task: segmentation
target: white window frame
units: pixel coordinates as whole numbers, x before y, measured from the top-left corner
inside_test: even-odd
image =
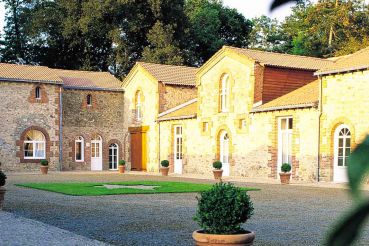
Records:
[[[291,145],[287,151],[287,160],[289,156],[291,159],[289,163],[292,167],[292,158],[293,132],[293,118],[292,116],[288,116],[284,117],[279,117],[278,120],[278,158],[277,173],[280,172],[280,168],[283,163],[283,151],[282,136],[283,134],[287,134],[287,140],[288,146],[290,142],[291,144]],[[287,129],[282,129],[282,120],[286,120],[286,123]],[[290,129],[290,118],[292,121],[292,126]]]
[[[142,100],[141,102],[142,93],[141,91],[137,91],[136,94],[136,104],[135,106],[136,120],[140,121],[141,119],[142,121]]]
[[[92,106],[92,95],[90,94],[88,94],[86,98],[86,102],[87,106]]]
[[[23,155],[24,159],[45,159],[46,157],[46,140],[45,135],[41,132],[39,131],[37,131],[41,133],[44,139],[44,140],[41,141],[37,140],[25,140],[23,143]],[[33,156],[26,156],[25,153],[25,145],[28,144],[32,144],[32,146]],[[41,156],[35,156],[36,150],[36,146],[40,144],[42,144],[44,148],[43,149],[43,155]],[[32,131],[36,131],[38,130],[30,130]]]
[[[37,86],[35,89],[35,99],[36,99],[40,100],[41,98],[41,90],[40,86]]]
[[[347,167],[346,159],[349,155],[347,157],[346,152],[346,143],[347,139],[350,139],[350,152],[351,150],[351,139],[352,137],[351,132],[349,126],[342,124],[336,128],[334,138],[334,148],[335,146],[334,153],[334,160],[335,166],[340,167]],[[339,143],[339,139],[343,139],[343,151],[342,155],[343,159],[342,166],[340,166],[338,165],[339,153],[339,147],[340,149]],[[348,131],[348,135],[344,135],[340,136],[340,134],[343,129],[347,129]]]
[[[183,160],[183,137],[182,133],[183,129],[181,125],[177,125],[175,126],[174,127],[174,152],[175,154],[174,159],[177,160]],[[179,129],[179,133],[178,131]],[[179,140],[181,141],[178,141]]]
[[[113,143],[109,145],[109,170],[118,170],[119,158],[119,145],[117,143]],[[114,149],[116,149],[116,168],[110,168],[110,157],[113,156],[114,156],[113,154],[112,156],[110,151]]]
[[[228,112],[229,108],[229,76],[228,74],[224,74],[221,81],[221,92],[220,94],[221,112]]]
[[[84,138],[81,136],[80,136],[76,138],[75,141],[75,162],[84,162]],[[77,156],[77,143],[81,143],[81,158],[82,159],[78,160],[76,154]]]

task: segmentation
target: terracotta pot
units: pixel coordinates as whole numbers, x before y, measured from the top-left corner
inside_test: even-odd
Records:
[[[290,179],[291,173],[279,173],[281,182],[281,184],[288,184],[290,183]]]
[[[169,171],[169,167],[162,167],[161,166],[160,171],[162,174],[162,176],[168,176]]]
[[[253,245],[253,242],[255,238],[255,233],[253,232],[249,232],[242,234],[228,235],[208,234],[204,233],[200,230],[193,232],[192,236],[195,241],[196,246],[208,246],[212,245],[227,246],[248,246]]]
[[[40,169],[42,174],[46,175],[48,172],[48,168],[50,167],[46,166],[41,166]]]
[[[118,166],[119,172],[120,173],[124,173],[125,171],[125,165],[120,165]]]
[[[221,179],[222,177],[223,170],[221,169],[215,169],[213,170],[214,178],[217,179]]]
[[[3,208],[4,200],[6,189],[4,187],[0,186],[0,210],[4,209]]]

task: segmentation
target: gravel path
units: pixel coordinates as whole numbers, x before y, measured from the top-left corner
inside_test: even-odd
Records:
[[[6,198],[5,211],[11,212],[17,215],[36,220],[76,233],[89,238],[117,245],[164,245],[194,245],[190,234],[199,227],[192,219],[196,209],[196,194],[163,194],[129,195],[91,197],[75,197],[43,191],[17,187],[12,184],[23,182],[85,182],[143,180],[167,180],[201,182],[210,182],[205,180],[197,180],[174,178],[166,178],[153,176],[121,175],[107,173],[91,174],[62,173],[44,176],[38,175],[9,175]],[[347,190],[297,186],[289,186],[241,183],[244,185],[261,188],[261,191],[249,191],[254,203],[255,213],[251,220],[246,223],[244,227],[256,232],[256,238],[255,245],[319,245],[332,224],[342,212],[349,208],[351,204]],[[359,245],[369,245],[369,231],[367,226]]]

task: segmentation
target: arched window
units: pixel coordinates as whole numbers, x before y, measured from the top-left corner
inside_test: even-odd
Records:
[[[35,98],[37,99],[41,99],[41,89],[38,85],[35,89]]]
[[[86,99],[87,101],[87,106],[92,106],[92,98],[91,94],[88,94]]]
[[[112,170],[117,170],[118,166],[119,154],[119,148],[118,144],[114,143],[109,146],[109,169]]]
[[[84,160],[84,138],[81,136],[80,136],[75,139],[75,161],[78,162],[83,162]]]
[[[46,158],[46,150],[45,152],[46,146],[46,142],[44,134],[42,132],[35,130],[31,130],[26,133],[26,136],[24,142],[24,159],[42,159]]]
[[[220,101],[219,99],[220,104],[219,107],[221,112],[228,112],[229,106],[229,76],[228,74],[224,74],[222,78],[220,88]]]
[[[135,106],[136,120],[141,120],[142,118],[142,93],[141,91],[137,91],[136,93],[135,100],[136,105]]]
[[[339,167],[343,167],[347,166],[347,161],[350,155],[351,151],[351,133],[347,125],[341,125],[336,129],[335,134],[335,155],[336,165]]]

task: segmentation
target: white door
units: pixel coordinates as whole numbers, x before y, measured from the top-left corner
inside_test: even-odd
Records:
[[[336,182],[348,182],[347,167],[347,161],[351,151],[351,134],[349,129],[347,125],[341,125],[336,129],[334,137],[334,168],[333,181]]]
[[[230,174],[229,154],[229,137],[227,132],[226,131],[222,131],[220,135],[220,141],[219,139],[220,147],[220,161],[222,162],[223,176],[229,176]]]
[[[112,170],[117,170],[118,168],[119,153],[118,144],[114,143],[109,146],[109,169]]]
[[[284,118],[279,118],[278,125],[278,155],[277,172],[277,176],[279,180],[279,176],[278,173],[280,173],[282,164],[287,163],[291,165],[292,167],[292,137],[293,123],[293,119],[290,117],[282,117]]]
[[[174,129],[174,173],[181,174],[182,174],[183,167],[183,161],[182,146],[183,142],[182,133],[182,126],[175,126]]]
[[[102,138],[99,136],[97,136],[97,137],[91,140],[91,170],[93,171],[97,171],[102,170]]]

